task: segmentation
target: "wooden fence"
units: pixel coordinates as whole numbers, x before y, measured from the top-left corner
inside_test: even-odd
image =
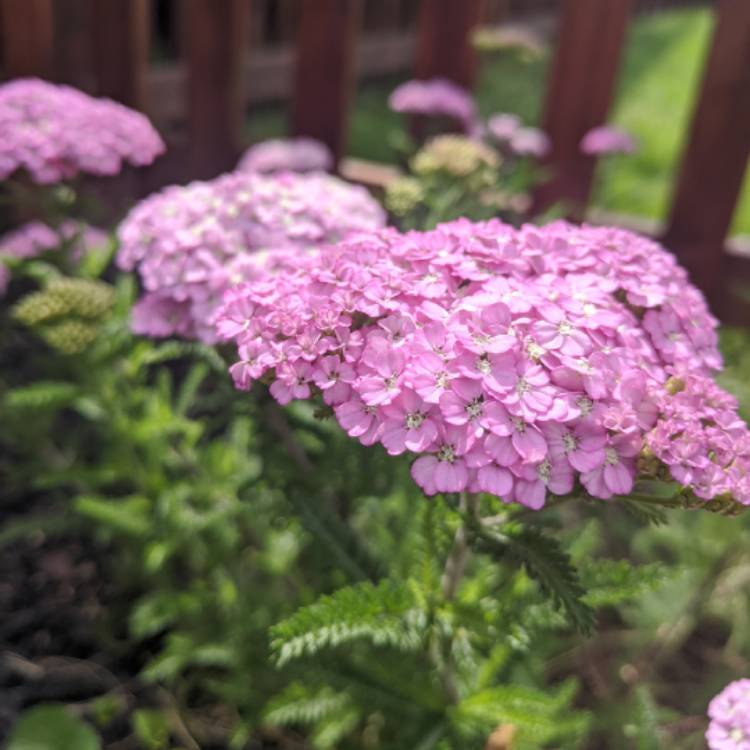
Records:
[[[750,281],[750,253],[725,245],[750,151],[750,0],[716,0],[716,26],[697,105],[686,143],[663,240],[677,253],[723,317],[750,322],[740,297]],[[93,52],[87,88],[148,112],[152,64],[149,59],[151,0],[64,0],[65,12],[60,14],[59,0],[0,0],[0,24],[6,76],[34,75],[76,81],[81,72],[81,29],[89,29]],[[247,58],[254,4],[251,0],[177,0],[185,74],[170,81],[161,91],[184,87],[188,126],[185,136],[142,179],[142,189],[152,189],[167,180],[213,175],[232,166],[241,148],[241,135],[249,88]],[[577,148],[585,131],[606,121],[613,95],[624,40],[637,0],[559,0],[558,42],[552,65],[542,123],[554,146],[548,162],[554,178],[536,194],[538,207],[566,199],[583,204],[589,199],[594,163]],[[327,143],[338,157],[343,156],[364,0],[277,0],[288,14],[293,9],[296,39],[290,117],[290,132],[313,136]],[[469,40],[470,31],[502,3],[490,0],[411,0],[418,15],[413,70],[418,77],[444,76],[471,87],[477,62]],[[404,0],[379,0],[379,13],[396,12]]]

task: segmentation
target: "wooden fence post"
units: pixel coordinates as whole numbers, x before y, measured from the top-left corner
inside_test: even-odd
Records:
[[[292,121],[292,134],[314,137],[325,143],[332,151],[337,164],[343,155],[346,142],[349,105],[354,79],[354,53],[362,9],[361,0],[301,0],[296,51]]]
[[[686,150],[683,158],[664,242],[677,253],[696,281],[716,302],[724,301],[721,287],[722,273],[726,268],[723,258],[724,246],[750,155],[750,2],[746,0],[720,0],[717,23]]]
[[[109,97],[134,108],[142,110],[147,109],[146,92],[146,80],[150,35],[150,0],[91,0],[93,47],[97,94]]]
[[[589,198],[595,165],[594,159],[581,153],[580,142],[587,130],[606,122],[615,87],[621,54],[632,8],[633,0],[564,0],[558,42],[552,66],[541,125],[551,139],[551,149],[545,163],[552,172],[550,180],[538,188],[535,197],[535,210],[542,210],[561,200],[568,202],[568,211],[579,218]]]
[[[188,67],[188,108],[191,167],[194,176],[208,178],[233,167],[241,148],[245,104],[244,63],[248,48],[250,7],[247,0],[183,0],[185,45]]]
[[[2,16],[2,47],[4,51],[5,72],[10,77],[37,76],[48,79],[53,76],[53,17],[52,0],[1,0],[0,9]]]
[[[477,67],[477,56],[471,41],[472,31],[481,23],[487,0],[422,0],[419,9],[415,66],[415,77],[419,79],[438,77],[446,78],[466,88],[471,88],[474,84]]]

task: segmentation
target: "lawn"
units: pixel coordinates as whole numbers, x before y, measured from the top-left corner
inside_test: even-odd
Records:
[[[598,176],[594,201],[596,205],[613,211],[656,219],[664,219],[669,203],[671,189],[690,118],[713,26],[712,11],[700,8],[665,11],[634,19],[627,42],[612,120],[637,136],[641,148],[635,156],[611,159]],[[532,61],[512,51],[484,58],[476,95],[483,115],[498,111],[516,112],[530,123],[539,119],[550,51]],[[397,133],[401,120],[387,109],[387,96],[399,79],[390,79],[366,84],[358,91],[350,127],[349,150],[353,156],[381,161],[393,160],[390,134]],[[283,133],[284,117],[280,109],[267,109],[254,114],[248,123],[248,135],[253,141]],[[734,222],[734,232],[750,234],[750,182],[748,178]]]

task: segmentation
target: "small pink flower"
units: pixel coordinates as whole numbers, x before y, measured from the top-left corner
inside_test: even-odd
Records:
[[[277,379],[270,385],[270,391],[274,398],[283,406],[293,400],[310,398],[310,380],[312,369],[309,364],[303,361],[291,363],[283,363],[276,368]]]
[[[477,436],[481,436],[485,429],[496,434],[506,435],[510,433],[509,419],[505,408],[498,402],[485,399],[483,388],[479,382],[464,378],[460,378],[452,382],[450,391],[443,394],[440,399],[440,409],[447,423],[453,425],[468,425]]]
[[[439,446],[436,453],[418,458],[411,467],[411,474],[414,480],[424,491],[428,496],[441,492],[460,492],[466,489],[469,483],[470,475],[469,469],[463,456],[467,451],[467,442],[466,433],[459,428],[449,426],[443,429],[442,434],[438,439]]]
[[[608,125],[604,125],[589,130],[584,136],[581,142],[580,147],[583,152],[590,155],[631,154],[636,150],[636,143],[632,136],[624,130]]]
[[[640,446],[629,436],[624,435],[613,438],[604,449],[604,460],[603,464],[587,472],[581,473],[581,482],[591,495],[603,499],[607,499],[613,495],[626,495],[632,490],[636,474],[634,457],[638,454]]]
[[[347,400],[351,391],[351,384],[356,380],[356,374],[353,367],[348,363],[344,362],[337,356],[323,356],[318,361],[318,365],[313,371],[313,379],[315,383],[323,392],[324,401],[330,405],[340,404]]]
[[[436,423],[431,417],[431,406],[423,401],[417,394],[407,388],[392,402],[383,408],[383,414],[387,418],[383,425],[382,442],[387,451],[392,455],[396,455],[408,450],[415,452],[423,452],[432,449],[434,443],[438,433]]]

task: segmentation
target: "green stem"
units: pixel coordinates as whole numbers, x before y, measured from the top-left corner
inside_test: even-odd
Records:
[[[465,518],[456,532],[453,545],[445,564],[442,579],[443,598],[447,603],[454,600],[467,565],[470,555],[469,543],[471,531],[471,527],[476,525],[479,500],[477,495],[462,492],[460,496],[459,511]],[[440,674],[440,679],[446,696],[449,702],[454,705],[459,702],[460,698],[457,682],[455,662],[453,658],[452,637],[444,645],[444,657]]]

